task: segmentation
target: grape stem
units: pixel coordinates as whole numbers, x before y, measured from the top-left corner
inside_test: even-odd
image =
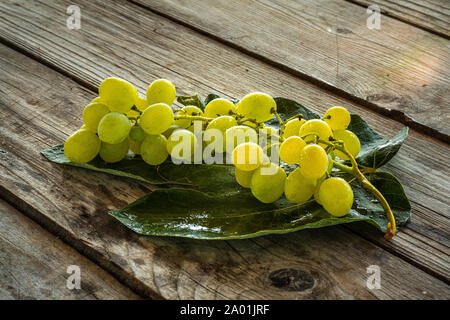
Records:
[[[299,119],[299,120],[303,118],[303,114],[298,114],[289,118],[284,121],[284,124],[294,119]]]
[[[135,105],[133,105],[130,110],[132,110],[138,112],[140,116],[142,114],[142,110],[141,112]]]
[[[274,113],[281,127],[283,124],[283,122],[281,118],[277,112],[276,110],[272,110],[272,113]]]
[[[364,175],[360,170],[356,161],[352,154],[346,149],[344,145],[334,144],[334,148],[346,154],[350,161],[352,165],[351,167],[345,165],[339,162],[333,160],[333,166],[339,169],[344,172],[354,175],[356,179],[360,182],[363,187],[370,192],[375,196],[382,206],[386,214],[388,221],[387,229],[385,235],[385,239],[392,239],[396,232],[396,225],[395,218],[391,209],[387,201],[381,193]],[[332,145],[330,143],[325,141],[319,140],[319,143],[323,143],[328,145]],[[371,168],[369,169],[373,169],[372,172],[376,172],[376,169]]]
[[[207,122],[210,121],[214,120],[213,118],[209,118],[200,116],[182,115],[177,115],[173,118],[176,120],[184,119],[188,119],[193,121],[198,120]]]
[[[239,118],[241,119],[236,119],[239,125],[243,125],[248,126],[252,128],[253,128],[252,126],[246,123],[247,122],[249,122],[255,124],[257,129],[258,128],[261,127],[261,123],[259,123],[255,120],[257,119],[247,118]]]

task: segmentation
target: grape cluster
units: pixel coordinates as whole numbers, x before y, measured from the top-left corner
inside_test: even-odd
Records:
[[[107,78],[99,86],[99,96],[90,102],[83,110],[84,125],[67,139],[64,145],[64,152],[69,161],[82,163],[89,162],[98,156],[106,162],[111,163],[119,162],[131,152],[139,156],[150,165],[161,165],[168,157],[189,162],[193,160],[195,150],[200,146],[201,155],[225,154],[235,167],[235,177],[238,184],[250,189],[255,198],[264,203],[276,202],[284,193],[287,200],[297,204],[301,204],[313,199],[334,216],[345,216],[353,205],[353,191],[348,181],[333,175],[333,168],[354,157],[360,152],[360,143],[356,135],[347,129],[350,123],[350,114],[344,107],[331,107],[321,119],[304,120],[301,114],[284,121],[279,117],[275,100],[269,95],[256,91],[245,96],[237,103],[220,98],[210,101],[203,110],[197,106],[189,105],[177,109],[173,106],[176,96],[176,89],[171,81],[159,79],[151,83],[146,92],[145,98],[139,96],[135,87],[127,81],[116,78]],[[276,116],[281,125],[279,130],[264,124]],[[283,165],[278,159],[288,165],[299,166],[287,175]],[[196,132],[197,128],[201,133],[201,139]]]
[[[135,87],[130,83],[124,80],[116,78],[106,78],[99,87],[99,96],[90,102],[83,110],[83,119],[84,125],[67,139],[64,146],[64,152],[69,161],[82,163],[92,161],[98,154],[105,162],[112,163],[118,162],[127,156],[129,150],[136,154],[140,154],[147,163],[154,165],[160,164],[165,161],[168,155],[167,146],[167,138],[162,134],[170,128],[174,121],[174,115],[171,107],[176,97],[175,87],[170,81],[163,79],[156,80],[148,87],[145,98],[140,97]]]
[[[342,178],[333,176],[333,167],[342,163],[337,159],[348,160],[357,156],[360,150],[360,142],[357,136],[347,129],[351,120],[349,112],[345,108],[336,106],[328,109],[323,118],[319,119],[306,120],[300,115],[286,121],[280,121],[279,141],[268,146],[272,148],[277,147],[281,161],[289,165],[297,165],[298,167],[287,175],[282,164],[279,165],[271,161],[261,147],[253,142],[239,144],[233,152],[233,159],[236,181],[245,188],[250,188],[253,195],[260,201],[264,203],[271,203],[277,200],[284,194],[288,201],[298,204],[302,204],[313,198],[318,203],[333,216],[342,217],[349,212],[353,204],[353,192],[349,183]],[[267,109],[259,108],[259,104],[254,104],[252,116],[259,119],[272,119],[267,114]],[[272,117],[276,114],[276,110],[272,109]],[[265,114],[258,115],[258,111]]]

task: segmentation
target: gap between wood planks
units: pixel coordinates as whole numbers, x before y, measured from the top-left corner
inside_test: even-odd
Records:
[[[414,22],[406,18],[404,18],[398,14],[389,11],[383,8],[383,6],[379,6],[381,10],[381,14],[385,15],[397,20],[428,32],[433,34],[444,38],[450,40],[450,36],[447,34],[438,30],[432,28],[420,23],[416,22]],[[343,0],[352,3],[359,6],[360,6],[364,8],[368,8],[368,6],[372,3],[368,2],[359,0]]]
[[[8,190],[0,186],[3,191],[0,197],[6,201],[21,212],[32,212],[30,216],[34,221],[62,239],[66,243],[71,246],[84,255],[88,257],[93,255],[98,257],[97,253],[93,249],[90,253],[90,249],[83,245],[81,240],[78,242],[67,241],[71,237],[69,232],[52,221],[43,216],[44,220],[36,219],[36,214],[34,209],[13,194]],[[352,233],[377,246],[430,275],[450,285],[450,279],[426,266],[391,248],[386,244],[380,243],[358,231],[348,226],[341,226]],[[0,39],[0,42],[21,53],[71,79],[80,85],[96,94],[97,94],[97,88],[86,81],[74,76],[68,72],[31,53],[4,39]],[[128,282],[130,278],[122,274],[122,270],[119,266],[112,265],[110,261],[105,259],[96,259],[98,265],[107,270],[112,267],[113,272],[110,273],[122,283],[133,290],[140,295],[157,299],[161,299],[162,297],[154,295],[154,292],[150,292],[146,290],[146,286],[141,284]],[[131,276],[134,282],[139,281]]]
[[[388,240],[379,242],[375,241],[371,237],[367,236],[364,232],[371,232],[364,226],[361,228],[353,228],[344,224],[343,227],[367,241],[372,243],[376,245],[395,256],[405,261],[421,270],[430,275],[444,282],[450,286],[450,279],[444,275],[437,272],[423,264],[418,263],[418,262],[399,251],[397,251],[390,246],[387,242],[391,240]]]
[[[299,70],[294,69],[282,63],[246,48],[245,47],[216,35],[201,28],[161,11],[147,6],[134,0],[127,1],[143,9],[151,12],[208,37],[218,42],[233,48],[246,55],[264,62],[273,67],[291,74],[299,78],[307,81],[317,86],[358,104],[406,125],[418,131],[438,139],[450,145],[450,136],[436,129],[421,123],[415,120],[400,110],[385,108],[362,98],[356,96],[332,84],[319,79]],[[352,1],[345,0],[351,3],[358,5]]]

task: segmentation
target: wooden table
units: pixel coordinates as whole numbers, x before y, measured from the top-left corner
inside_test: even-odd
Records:
[[[366,1],[362,0],[194,1],[159,0],[107,1],[77,0],[81,12],[81,29],[67,29],[67,8],[73,1],[7,0],[0,2],[0,281],[0,298],[75,299],[109,298],[214,299],[450,299],[449,217],[450,213],[449,163],[450,107],[450,8],[447,0],[389,0]],[[127,229],[106,213],[111,209],[120,208],[152,190],[153,186],[82,169],[63,167],[49,162],[40,154],[42,150],[61,143],[82,124],[81,113],[84,106],[97,95],[97,88],[102,79],[112,75],[124,78],[135,84],[142,95],[150,82],[159,77],[172,79],[179,95],[216,93],[228,98],[238,98],[253,90],[294,99],[322,114],[330,105],[344,105],[352,112],[362,115],[370,125],[389,138],[406,124],[411,128],[409,137],[397,156],[385,169],[397,176],[404,186],[413,208],[412,220],[390,241],[368,224],[355,224],[242,240],[210,241],[140,236]],[[67,267],[72,264],[79,265],[82,271],[81,291],[66,289]],[[368,29],[366,6],[375,2],[381,9],[381,29]],[[366,284],[370,265],[379,265],[381,272],[381,288],[370,290]],[[303,286],[299,270],[313,278],[313,286]]]

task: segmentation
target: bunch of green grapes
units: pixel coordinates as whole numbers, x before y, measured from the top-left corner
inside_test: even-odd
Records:
[[[350,160],[348,154],[355,158],[360,152],[360,144],[358,137],[348,129],[351,119],[349,112],[344,107],[332,107],[327,111],[322,119],[305,120],[299,115],[280,123],[281,129],[278,143],[270,144],[261,151],[257,144],[246,141],[233,145],[234,149],[232,159],[235,166],[235,175],[237,183],[244,188],[250,188],[254,196],[262,202],[268,203],[276,201],[284,194],[287,200],[296,204],[302,204],[308,201],[315,201],[333,216],[340,217],[346,215],[350,210],[353,204],[353,190],[346,180],[332,175],[340,173],[339,169],[332,170],[340,161]],[[275,163],[270,163],[267,152],[277,146],[279,158],[285,164],[299,166],[287,176],[282,167]],[[242,108],[242,101],[237,104],[237,113],[245,113],[246,117],[266,121],[260,119],[270,119],[268,107],[260,109],[261,113],[265,110],[266,117],[261,116],[258,118],[256,114]],[[262,174],[265,168],[274,168],[271,173]],[[250,165],[249,154],[253,154],[253,161]],[[266,133],[271,131],[271,127],[264,127]],[[256,97],[248,101],[253,101],[260,97],[258,92]],[[238,127],[231,127],[228,131],[237,130]],[[241,155],[240,161],[236,158],[239,151]],[[276,113],[276,108],[270,108],[271,112]],[[261,145],[261,134],[258,140]],[[341,162],[338,167],[346,164]],[[243,106],[249,106],[247,101]],[[263,102],[258,102],[263,106]]]
[[[350,184],[340,176],[347,165],[346,174],[352,171],[348,166],[361,151],[360,139],[349,129],[352,119],[346,108],[338,106],[329,108],[321,119],[304,119],[300,114],[283,121],[277,112],[277,103],[270,95],[260,92],[253,92],[246,95],[236,104],[227,99],[218,98],[209,102],[204,109],[192,105],[184,106],[175,113],[172,108],[176,95],[176,89],[171,81],[164,79],[155,80],[148,86],[145,97],[140,97],[135,87],[127,81],[117,78],[107,78],[99,86],[99,97],[94,99],[84,108],[82,116],[84,125],[67,139],[64,146],[64,154],[72,162],[88,162],[97,157],[108,163],[116,163],[129,156],[140,156],[145,163],[154,166],[162,164],[169,158],[175,163],[190,162],[197,157],[197,151],[206,152],[213,147],[211,155],[227,154],[235,169],[235,177],[238,184],[244,188],[249,188],[254,197],[264,203],[272,203],[284,196],[289,201],[299,205],[311,201],[316,201],[331,215],[341,217],[347,214],[353,206],[353,192]],[[278,129],[265,123],[272,120],[275,116],[279,123]],[[223,145],[217,145],[216,139],[221,139]],[[286,174],[285,168],[289,168],[290,173]]]
[[[84,125],[66,140],[64,150],[66,157],[73,162],[85,163],[94,159],[97,155],[104,161],[110,163],[118,162],[125,158],[129,153],[141,156],[144,161],[152,165],[162,164],[168,156],[167,147],[167,138],[161,134],[169,131],[174,124],[174,117],[171,106],[175,99],[175,87],[170,81],[163,79],[156,80],[148,87],[145,98],[139,97],[137,90],[132,84],[122,79],[112,77],[104,80],[99,87],[99,96],[94,99],[84,108],[82,116]]]

